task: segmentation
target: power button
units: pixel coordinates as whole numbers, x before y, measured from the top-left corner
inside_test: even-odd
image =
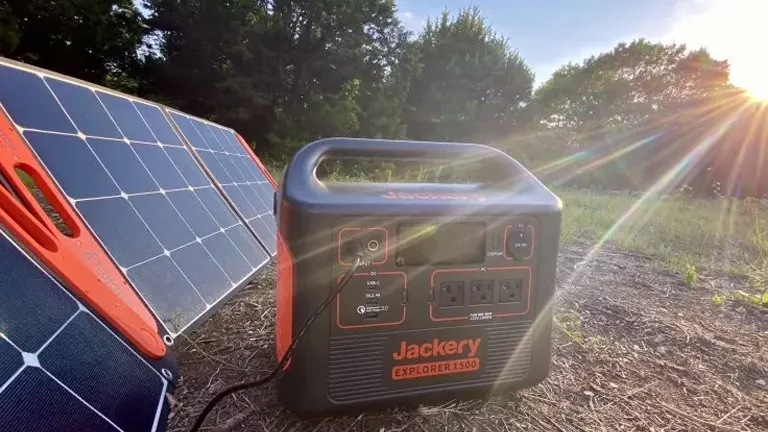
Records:
[[[532,251],[533,231],[531,227],[527,227],[522,229],[513,229],[507,232],[507,240],[505,254],[507,258],[511,258],[518,261],[530,258]]]

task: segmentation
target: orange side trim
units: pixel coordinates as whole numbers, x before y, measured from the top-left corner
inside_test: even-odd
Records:
[[[263,164],[251,148],[243,138],[238,134],[236,135],[241,144],[245,147],[247,152],[251,155],[252,158],[268,180],[272,185],[275,190],[277,187],[277,183]]]
[[[47,175],[45,170],[4,112],[0,109],[0,171],[19,197],[22,203],[0,186],[0,220],[22,244],[42,261],[75,292],[78,297],[111,324],[143,353],[149,357],[159,359],[166,355],[166,348],[158,332],[157,323],[119,270],[109,258],[66,199]],[[72,237],[66,236],[58,230],[15,172],[17,167],[32,177],[39,188],[72,232]]]
[[[276,351],[278,360],[282,359],[286,352],[292,341],[293,299],[293,258],[289,250],[282,237],[278,234],[277,266],[276,319]]]
[[[276,267],[276,322],[275,327],[276,351],[278,362],[282,359],[292,342],[293,336],[293,312],[294,282],[294,258],[285,240],[283,231],[287,230],[288,222],[289,204],[281,200],[277,219],[278,225]],[[285,369],[290,365],[290,361],[286,364]]]

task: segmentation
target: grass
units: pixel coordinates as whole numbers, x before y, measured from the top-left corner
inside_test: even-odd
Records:
[[[641,200],[641,196],[631,196],[624,194],[609,194],[584,191],[561,190],[556,192],[564,202],[562,240],[564,244],[575,241],[591,245],[612,244],[620,249],[650,257],[656,266],[679,275],[682,282],[693,289],[704,275],[726,275],[746,282],[747,290],[717,294],[713,299],[717,304],[726,299],[768,307],[768,203],[760,200],[708,200],[679,196],[670,196]]]

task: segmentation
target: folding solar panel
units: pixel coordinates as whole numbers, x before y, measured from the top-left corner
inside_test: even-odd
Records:
[[[147,361],[139,355],[24,251],[4,230],[0,229],[0,431],[163,431],[168,411],[165,394],[170,391],[175,371],[163,368],[161,363]]]
[[[236,290],[254,277],[270,260],[270,255],[236,214],[176,132],[163,107],[43,71],[0,62],[0,104],[54,181],[113,260],[170,334],[175,336],[203,317]],[[248,172],[249,186],[257,184],[253,179],[258,173]],[[227,138],[225,129],[210,130]]]
[[[210,173],[224,194],[231,202],[241,217],[245,221],[273,257],[276,253],[276,234],[277,230],[273,212],[274,189],[264,173],[252,158],[233,130],[173,110],[169,110],[172,119],[203,165]]]

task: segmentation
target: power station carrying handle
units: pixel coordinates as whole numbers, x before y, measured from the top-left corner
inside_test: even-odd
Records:
[[[524,167],[507,154],[488,146],[478,144],[370,139],[346,138],[330,138],[314,142],[302,148],[294,157],[286,177],[291,176],[290,181],[297,181],[308,186],[317,181],[315,174],[316,169],[323,160],[331,158],[341,159],[345,158],[358,159],[378,159],[433,162],[442,161],[457,166],[466,165],[478,167],[489,180],[484,183],[499,184],[508,184],[515,181],[527,172]]]

